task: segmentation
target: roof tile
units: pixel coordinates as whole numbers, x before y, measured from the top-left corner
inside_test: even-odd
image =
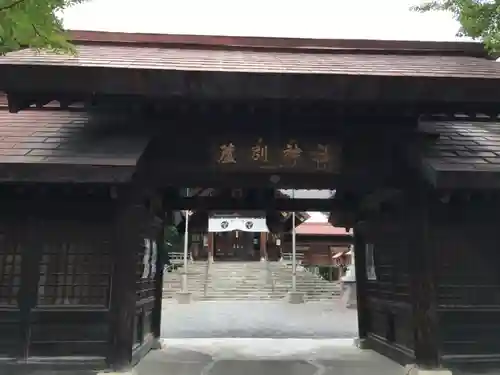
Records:
[[[300,235],[334,235],[341,236],[352,235],[352,231],[346,231],[345,228],[335,227],[328,223],[314,223],[306,222],[299,225],[296,229],[296,233]]]
[[[446,135],[447,139],[440,138],[437,142],[427,147],[424,152],[423,166],[425,169],[430,168],[435,173],[477,172],[485,174],[500,173],[500,121],[478,121],[474,119],[456,119],[458,120],[428,122],[422,123],[422,127]],[[480,175],[476,173],[477,179],[467,174],[461,184],[465,187],[481,187]],[[483,186],[487,187],[489,182],[485,182]],[[455,174],[454,183],[458,181]]]
[[[135,166],[147,143],[149,138],[135,134],[130,134],[121,127],[119,132],[110,131],[122,123],[122,119],[111,116],[93,115],[84,111],[44,110],[30,109],[17,114],[12,114],[0,108],[0,163],[75,164],[118,166]],[[99,127],[90,126],[99,122]]]
[[[273,52],[265,51],[196,49],[101,45],[79,45],[77,57],[45,52],[40,53],[30,50],[17,51],[0,58],[0,65],[40,65],[140,69],[152,69],[182,71],[249,72],[258,73],[358,75],[399,76],[414,76],[487,78],[500,79],[500,64],[483,58],[460,56],[358,54],[340,53]]]

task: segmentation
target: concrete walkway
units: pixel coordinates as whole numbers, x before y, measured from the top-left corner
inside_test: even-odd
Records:
[[[391,361],[371,351],[362,351],[353,346],[352,340],[278,339],[167,339],[163,341],[164,348],[150,353],[137,367],[133,375],[288,375],[403,375],[403,368]]]

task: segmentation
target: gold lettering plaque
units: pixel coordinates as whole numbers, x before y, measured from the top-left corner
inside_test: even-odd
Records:
[[[323,144],[318,144],[316,149],[312,151],[311,150],[310,156],[311,154],[311,158],[316,164],[316,169],[319,170],[324,170],[328,169],[330,161],[330,152],[329,145]]]
[[[219,164],[234,164],[236,163],[236,159],[235,154],[236,149],[235,145],[231,142],[230,143],[221,145],[219,148],[220,148],[220,155],[218,161]]]
[[[303,151],[299,146],[297,141],[295,140],[290,140],[286,145],[284,149],[283,150],[283,158],[285,162],[285,165],[292,167],[296,167],[298,159],[301,157]]]
[[[252,160],[257,161],[264,162],[268,162],[268,146],[264,144],[263,139],[259,138],[255,145],[253,145],[251,150],[252,154]]]

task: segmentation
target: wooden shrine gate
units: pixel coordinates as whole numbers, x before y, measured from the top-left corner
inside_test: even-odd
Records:
[[[500,284],[496,267],[500,216],[500,126],[498,122],[500,65],[485,58],[483,46],[472,43],[442,43],[203,37],[74,32],[79,58],[36,54],[25,49],[0,58],[0,89],[8,94],[0,102],[0,356],[30,364],[41,356],[50,366],[74,361],[76,366],[128,368],[159,343],[160,334],[163,264],[163,229],[175,210],[194,209],[205,215],[213,210],[262,210],[269,219],[284,211],[329,211],[332,225],[354,228],[360,337],[363,344],[404,364],[413,363],[426,368],[459,367],[479,363],[493,367],[500,366]],[[293,200],[274,197],[276,188],[324,188],[337,190],[333,200]],[[181,197],[179,189],[193,186],[247,189],[246,197]]]
[[[162,277],[163,270],[156,258],[161,257],[162,229],[144,208],[138,207],[138,211],[123,213],[137,221],[125,231],[120,209],[102,186],[86,187],[83,191],[73,190],[69,195],[67,190],[56,188],[50,192],[43,192],[36,186],[3,188],[1,194],[4,200],[0,217],[0,326],[2,333],[0,340],[2,355],[15,361],[57,356],[83,358],[85,366],[92,368],[107,367],[110,359],[119,355],[110,351],[110,339],[116,340],[112,322],[125,321],[133,327],[132,345],[144,351],[153,344],[153,332],[159,331],[159,322],[155,325],[152,314],[158,300],[155,296],[157,279]],[[128,284],[134,292],[133,313],[129,316],[120,311],[119,305],[123,302],[123,289]],[[118,270],[125,263],[129,274],[121,281]],[[127,247],[135,249],[126,260]],[[113,285],[121,285],[117,290],[113,290]],[[44,365],[55,365],[50,361]]]
[[[106,204],[87,208],[67,202],[62,221],[56,214],[59,209],[46,204],[38,208],[51,209],[50,215],[36,211],[24,202],[15,201],[15,196],[11,195],[12,201],[4,202],[0,218],[0,322],[2,329],[0,344],[11,358],[21,358],[50,356],[55,346],[65,355],[107,353],[108,327],[105,323],[109,314],[112,268],[110,241],[111,232],[106,221]],[[101,218],[93,218],[93,212],[101,212]],[[78,311],[78,306],[85,306],[86,311]],[[8,191],[2,190],[2,196],[6,199]],[[67,214],[72,207],[71,217]]]

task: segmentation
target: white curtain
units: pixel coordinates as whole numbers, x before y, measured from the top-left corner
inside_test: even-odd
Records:
[[[237,230],[247,232],[269,232],[265,218],[259,218],[231,217],[227,218],[223,217],[217,217],[215,218],[209,218],[208,229],[209,232],[228,232]]]

